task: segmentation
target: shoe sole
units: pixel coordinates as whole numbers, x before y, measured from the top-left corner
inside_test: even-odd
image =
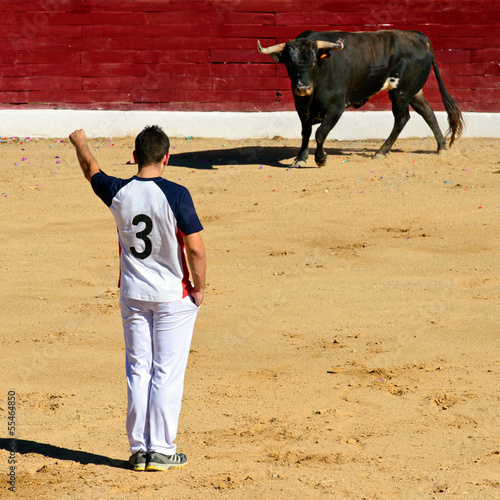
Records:
[[[164,471],[170,469],[183,468],[189,463],[185,462],[187,463],[176,465],[178,464],[153,464],[155,465],[149,464],[147,465],[145,470],[148,471]]]
[[[144,471],[146,470],[146,466],[145,465],[142,465],[138,466],[133,466],[133,470],[136,471]]]

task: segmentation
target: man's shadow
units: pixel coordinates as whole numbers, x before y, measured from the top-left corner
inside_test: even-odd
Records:
[[[169,162],[170,166],[207,170],[216,169],[221,166],[228,165],[264,165],[276,168],[291,168],[293,162],[299,150],[299,147],[283,146],[257,146],[253,147],[225,148],[213,150],[196,151],[180,153],[171,152],[171,156]],[[360,148],[356,149],[351,149],[327,148],[324,149],[330,157],[335,156],[344,158],[348,158],[354,154],[363,157],[371,157],[375,153],[375,149]],[[315,148],[311,147],[309,151],[309,157],[306,165],[300,168],[317,168],[314,159]]]
[[[83,451],[59,447],[49,444],[26,440],[0,438],[0,448],[16,454],[23,454],[34,453],[58,460],[64,460],[77,462],[83,465],[93,464],[100,465],[104,465],[115,468],[129,468],[127,461],[112,458]]]

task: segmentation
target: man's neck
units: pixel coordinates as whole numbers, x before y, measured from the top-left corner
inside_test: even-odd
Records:
[[[151,165],[152,166],[145,166],[139,169],[138,173],[136,175],[137,177],[146,178],[153,178],[160,177],[163,169],[161,167],[154,165],[155,166]]]

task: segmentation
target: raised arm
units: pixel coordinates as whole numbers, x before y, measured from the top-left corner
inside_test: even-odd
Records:
[[[69,137],[76,150],[77,158],[85,178],[90,182],[93,175],[100,170],[97,162],[91,153],[88,146],[85,132],[82,128],[74,131]]]
[[[196,305],[199,307],[203,300],[205,290],[206,264],[206,257],[204,244],[199,232],[188,235],[184,236],[184,240],[188,262],[194,287],[191,293]]]

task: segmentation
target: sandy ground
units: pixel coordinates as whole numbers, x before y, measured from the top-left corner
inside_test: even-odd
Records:
[[[370,160],[381,141],[327,142],[328,165],[317,169],[311,156],[305,168],[289,168],[300,141],[270,140],[235,141],[172,138],[172,160],[164,176],[189,187],[205,228],[203,235],[208,254],[208,290],[195,330],[187,376],[177,444],[191,461],[186,468],[162,473],[135,473],[127,469],[128,449],[124,423],[126,403],[123,344],[117,286],[117,236],[112,216],[82,176],[69,140],[4,139],[1,145],[1,289],[0,498],[93,499],[304,499],[328,497],[346,499],[500,499],[499,386],[499,339],[500,139],[462,139],[444,157],[437,156],[433,138],[400,140],[385,161]],[[92,150],[106,173],[127,178],[136,172],[131,160],[133,138],[90,140]],[[15,392],[15,442],[8,434],[8,390]],[[15,494],[9,491],[9,460],[15,457]]]

